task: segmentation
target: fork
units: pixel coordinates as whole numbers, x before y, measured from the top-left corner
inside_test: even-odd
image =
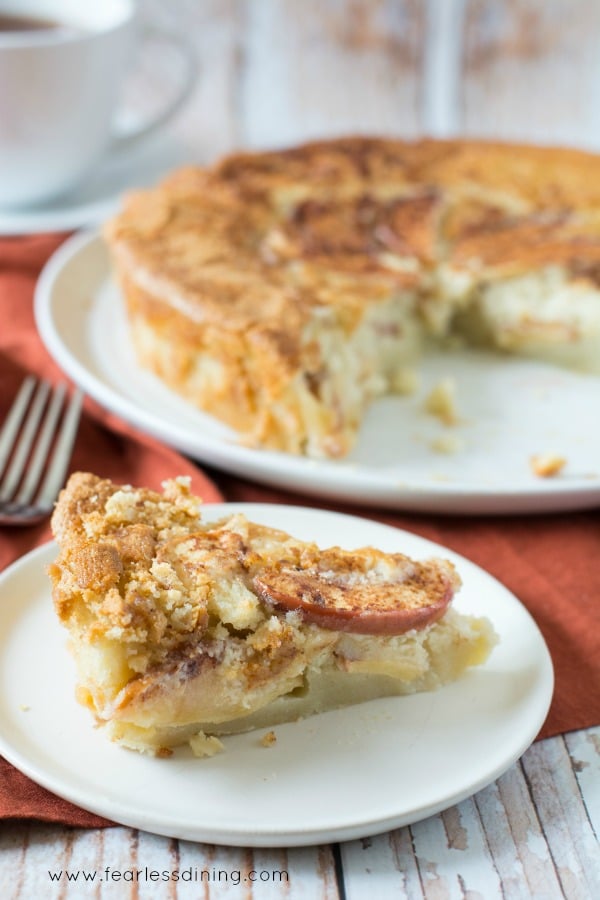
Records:
[[[66,403],[66,385],[60,384],[53,389],[48,381],[39,381],[33,376],[27,376],[23,381],[0,432],[0,525],[26,526],[34,524],[49,516],[64,481],[79,423],[83,396],[77,388],[70,399]]]

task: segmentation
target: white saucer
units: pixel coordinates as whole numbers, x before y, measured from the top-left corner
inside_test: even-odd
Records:
[[[196,759],[184,748],[167,760],[144,756],[110,743],[74,698],[75,671],[66,648],[66,634],[53,612],[46,566],[55,558],[56,546],[51,543],[29,554],[0,575],[0,753],[33,780],[77,805],[123,824],[172,837],[240,846],[291,846],[355,839],[411,823],[449,807],[491,783],[520,757],[539,731],[547,713],[553,690],[553,670],[548,650],[534,621],[518,600],[486,572],[456,554],[415,535],[357,517],[311,509],[261,504],[218,504],[204,507],[207,519],[242,510],[251,518],[327,547],[334,540],[346,549],[368,544],[422,558],[441,554],[456,563],[464,584],[454,603],[458,611],[489,616],[501,640],[486,663],[439,691],[379,700],[276,727],[276,745],[261,747],[263,731],[225,738],[226,751],[210,759]]]
[[[107,158],[88,181],[72,192],[45,204],[25,209],[0,210],[0,235],[18,236],[43,232],[60,232],[102,223],[117,210],[123,191],[152,184],[164,174],[179,165],[191,161],[191,152],[162,136],[147,141],[142,147]]]

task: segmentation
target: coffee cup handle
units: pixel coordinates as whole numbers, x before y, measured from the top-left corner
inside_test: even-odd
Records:
[[[198,66],[196,54],[190,42],[183,35],[148,25],[144,25],[141,30],[142,40],[155,39],[170,43],[177,48],[184,62],[184,69],[179,87],[172,98],[149,120],[137,127],[114,133],[109,149],[112,153],[132,149],[172,119],[188,100],[196,84],[198,72]]]

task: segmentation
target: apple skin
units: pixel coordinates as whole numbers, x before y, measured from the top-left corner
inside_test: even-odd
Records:
[[[437,621],[444,615],[453,598],[457,585],[456,574],[437,563],[413,563],[413,574],[400,580],[395,579],[371,581],[366,576],[361,582],[360,575],[348,584],[347,567],[338,573],[329,566],[326,574],[313,568],[308,570],[292,566],[280,565],[265,569],[253,578],[253,588],[262,601],[282,610],[299,612],[305,621],[325,629],[362,634],[381,635],[403,634],[414,629],[420,630]]]

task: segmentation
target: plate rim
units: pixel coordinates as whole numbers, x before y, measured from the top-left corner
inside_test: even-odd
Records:
[[[34,296],[34,316],[41,339],[56,362],[81,388],[103,407],[143,431],[204,463],[241,477],[251,478],[269,486],[285,489],[298,478],[302,490],[315,497],[398,510],[458,514],[513,514],[576,510],[596,506],[600,500],[600,480],[580,477],[576,480],[538,479],[527,486],[495,485],[477,486],[462,482],[424,481],[405,483],[396,475],[391,478],[353,462],[320,460],[272,451],[256,450],[228,440],[204,434],[190,434],[190,430],[177,422],[166,422],[149,409],[137,405],[134,400],[80,362],[59,329],[53,311],[56,300],[56,279],[72,264],[86,253],[108,253],[100,232],[94,228],[83,230],[70,237],[54,252],[45,265],[36,284]],[[108,266],[105,281],[113,282]]]
[[[536,690],[543,690],[544,702],[529,721],[529,729],[520,732],[520,739],[495,767],[470,784],[445,794],[437,800],[394,815],[382,818],[374,814],[350,823],[314,827],[307,823],[282,835],[279,830],[253,827],[252,832],[222,827],[211,828],[203,827],[188,828],[177,824],[176,816],[163,814],[160,823],[144,812],[137,814],[127,805],[110,799],[89,801],[91,780],[86,793],[85,788],[65,786],[59,775],[40,771],[38,766],[13,747],[0,724],[0,752],[9,762],[39,785],[83,809],[122,825],[169,837],[241,847],[291,847],[352,840],[381,833],[419,821],[461,802],[493,782],[516,762],[535,739],[548,713],[554,692],[554,670],[551,655],[538,625],[523,603],[500,581],[476,563],[449,548],[407,530],[355,515],[292,504],[235,503],[207,503],[206,508],[212,518],[231,512],[247,511],[249,515],[266,514],[274,507],[281,513],[291,516],[299,512],[309,516],[351,519],[377,531],[381,529],[393,533],[401,541],[406,536],[418,543],[425,553],[446,553],[466,571],[474,571],[503,593],[528,619],[541,653],[537,668]],[[0,596],[9,580],[56,553],[57,545],[53,540],[35,548],[9,565],[0,575]],[[10,629],[2,640],[9,642]],[[24,609],[29,608],[26,602],[19,605]]]

